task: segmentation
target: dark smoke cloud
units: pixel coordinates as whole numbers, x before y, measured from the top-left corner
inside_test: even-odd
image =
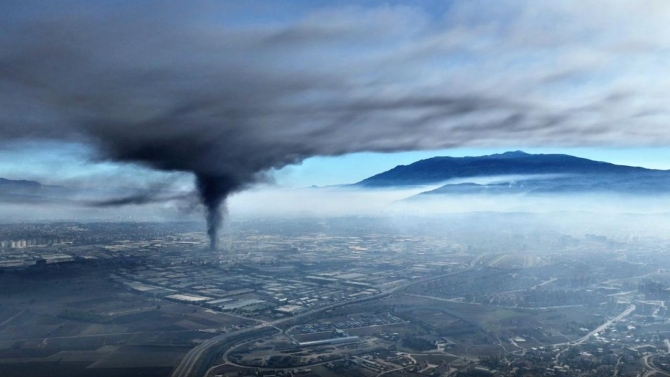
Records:
[[[91,201],[85,204],[91,207],[97,207],[101,208],[110,207],[115,207],[131,205],[140,205],[156,203],[162,203],[189,199],[190,195],[186,194],[182,194],[170,196],[160,196],[155,192],[149,191],[116,198],[95,201]]]
[[[99,159],[142,164],[159,170],[192,172],[207,215],[208,232],[214,248],[226,197],[263,178],[269,171],[318,155],[337,155],[365,151],[388,152],[467,145],[610,143],[629,127],[604,126],[611,112],[621,119],[620,108],[606,92],[589,103],[552,105],[551,98],[539,97],[529,88],[579,77],[592,69],[566,63],[553,70],[535,67],[524,71],[525,82],[499,68],[500,81],[491,81],[484,64],[474,67],[479,77],[473,75],[468,64],[454,71],[453,64],[471,59],[511,60],[517,54],[512,40],[509,55],[497,45],[484,53],[467,44],[482,41],[484,29],[469,29],[457,19],[446,25],[413,8],[337,9],[318,10],[284,23],[261,24],[234,20],[252,17],[236,2],[191,1],[187,3],[122,1],[110,3],[75,1],[21,1],[4,1],[0,7],[0,137],[4,142],[45,139],[94,145]],[[660,140],[657,128],[637,128],[632,133],[639,143],[652,143]],[[98,203],[102,206],[146,203],[156,199],[151,194]],[[539,45],[565,43],[548,38]],[[646,114],[645,109],[635,108],[635,114]]]

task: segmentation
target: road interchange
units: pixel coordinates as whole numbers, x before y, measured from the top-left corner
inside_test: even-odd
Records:
[[[482,254],[473,259],[465,269],[409,282],[387,290],[375,295],[367,297],[329,305],[314,309],[291,317],[269,322],[263,322],[254,326],[216,336],[200,344],[189,351],[172,373],[171,377],[188,377],[195,376],[200,377],[197,367],[200,361],[204,359],[210,350],[227,342],[239,336],[247,334],[257,330],[269,329],[285,323],[289,323],[307,317],[322,313],[326,311],[346,306],[379,299],[385,297],[414,285],[440,279],[446,277],[460,274],[475,268],[480,260],[488,254]]]

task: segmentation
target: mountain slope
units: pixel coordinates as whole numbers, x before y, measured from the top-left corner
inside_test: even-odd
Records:
[[[670,194],[670,174],[626,174],[621,175],[611,174],[577,175],[561,176],[533,177],[529,179],[518,179],[502,180],[492,183],[483,184],[471,183],[447,184],[436,189],[424,192],[418,195],[422,197],[429,195],[511,195],[568,194],[603,193],[611,193],[641,195],[647,195]]]
[[[627,176],[636,175],[661,175],[670,177],[670,172],[665,171],[618,165],[561,154],[530,154],[519,151],[475,157],[436,157],[419,161],[409,165],[400,165],[388,171],[375,175],[355,184],[364,187],[382,187],[433,184],[456,178],[466,178],[511,175],[565,174],[590,175]]]
[[[0,190],[5,191],[11,191],[16,190],[20,191],[27,190],[37,190],[43,187],[39,182],[26,180],[12,180],[4,178],[0,178]]]

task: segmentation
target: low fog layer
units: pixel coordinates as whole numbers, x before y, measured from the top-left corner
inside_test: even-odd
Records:
[[[591,213],[597,216],[605,216],[617,214],[647,214],[670,213],[670,195],[639,195],[595,192],[568,194],[549,194],[447,195],[443,194],[425,195],[441,185],[420,186],[398,189],[381,189],[359,188],[346,186],[321,188],[280,188],[266,185],[236,194],[230,198],[228,206],[231,215],[247,218],[276,217],[319,217],[366,216],[398,217],[407,216],[435,216],[475,212],[508,213]],[[129,198],[117,190],[101,191],[94,192],[67,191],[65,196],[0,195],[0,215],[6,218],[33,220],[46,219],[56,220],[65,219],[95,220],[132,219],[140,221],[167,221],[196,220],[200,218],[194,210],[198,200],[187,191],[162,191],[158,193],[148,191],[146,200],[132,189]],[[496,182],[498,178],[481,178],[478,182]],[[124,206],[119,206],[118,200],[127,200]]]

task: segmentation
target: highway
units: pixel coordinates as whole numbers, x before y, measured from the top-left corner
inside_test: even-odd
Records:
[[[265,322],[252,327],[247,328],[216,336],[200,344],[189,351],[172,373],[172,377],[190,377],[194,372],[195,368],[200,360],[205,356],[210,349],[223,343],[233,337],[265,328],[271,327],[275,327],[280,324],[297,320],[301,318],[310,316],[341,307],[378,299],[385,297],[414,285],[455,275],[460,274],[473,269],[477,264],[486,254],[482,254],[473,259],[468,266],[468,267],[462,270],[439,275],[406,283],[375,295],[350,301],[342,302],[325,306],[291,317],[270,322]]]
[[[573,343],[577,345],[581,344],[588,340],[592,336],[604,330],[613,324],[619,321],[633,312],[636,308],[636,306],[631,304],[626,310],[617,316],[609,320],[583,337]]]
[[[656,374],[664,376],[670,376],[670,374],[667,373],[663,371],[656,367],[653,363],[653,357],[658,356],[658,354],[653,354],[655,355],[647,355],[642,358],[642,364],[644,368],[648,370],[648,372],[644,373],[643,376],[645,376],[656,375]]]
[[[643,367],[648,370],[641,376],[646,376],[644,377],[655,375],[670,376],[670,374],[664,371],[657,367],[654,363],[654,358],[661,354],[654,354],[650,355],[646,355],[641,359]],[[670,342],[665,338],[664,342],[669,351],[666,354],[670,352]]]
[[[631,304],[628,308],[621,313],[615,317],[607,321],[598,327],[581,338],[575,341],[571,341],[562,343],[554,344],[554,346],[573,345],[578,345],[586,342],[589,338],[602,331],[629,315],[636,309],[635,305]]]
[[[603,324],[597,328],[587,334],[583,337],[575,341],[566,342],[562,343],[554,344],[554,347],[562,346],[567,345],[578,345],[583,343],[596,334],[604,330],[613,324],[619,321],[627,316],[633,312],[636,308],[636,306],[631,304],[628,308],[621,313],[615,317],[607,321]],[[568,350],[567,347],[556,354],[553,360],[557,363],[559,358],[561,354]]]
[[[28,310],[24,309],[9,318],[1,323],[0,322],[0,327],[1,327],[7,324],[27,311]]]

